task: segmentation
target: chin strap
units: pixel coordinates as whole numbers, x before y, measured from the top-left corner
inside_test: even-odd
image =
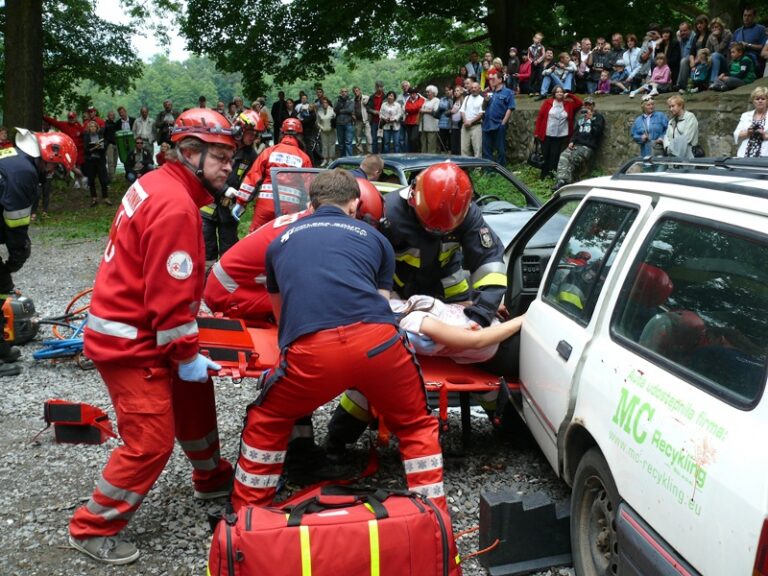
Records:
[[[214,187],[212,183],[205,178],[204,171],[204,165],[208,150],[209,145],[203,141],[202,146],[202,150],[197,168],[191,163],[190,163],[184,155],[180,154],[182,163],[193,172],[203,185],[207,191],[211,193],[215,197],[222,191]]]

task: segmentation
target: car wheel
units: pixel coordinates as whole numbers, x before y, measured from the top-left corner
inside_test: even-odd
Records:
[[[599,448],[592,448],[584,455],[579,464],[574,478],[571,507],[571,542],[574,567],[578,576],[612,576],[618,574],[619,562],[616,520],[620,498],[609,468]]]

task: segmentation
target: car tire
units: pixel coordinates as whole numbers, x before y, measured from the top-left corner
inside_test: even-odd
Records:
[[[616,526],[620,497],[608,465],[599,449],[595,447],[586,452],[577,468],[573,484],[571,506],[571,546],[575,571],[578,576],[616,576],[619,572],[619,553]]]

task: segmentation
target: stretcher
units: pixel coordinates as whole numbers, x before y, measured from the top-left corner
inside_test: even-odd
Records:
[[[252,325],[246,324],[243,320],[212,316],[199,316],[198,321],[200,346],[202,353],[221,365],[221,370],[215,375],[232,377],[233,379],[258,378],[267,370],[277,365],[280,354],[277,342],[277,326],[267,323]],[[418,359],[427,391],[438,396],[438,417],[442,434],[448,431],[449,394],[458,394],[461,412],[462,439],[465,449],[469,445],[471,430],[470,393],[484,394],[493,391],[501,391],[500,400],[505,399],[510,391],[519,390],[519,382],[507,383],[503,377],[489,373],[471,364],[458,364],[445,357],[418,356]],[[497,410],[498,418],[502,410]]]

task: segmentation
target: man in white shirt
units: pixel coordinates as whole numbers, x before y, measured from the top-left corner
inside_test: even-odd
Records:
[[[136,118],[133,124],[133,131],[135,139],[141,138],[144,142],[147,149],[151,149],[151,145],[154,139],[153,136],[153,120],[149,118],[147,106],[142,106],[140,110],[140,116]]]
[[[481,124],[483,116],[483,105],[484,99],[480,92],[480,86],[478,82],[473,82],[470,87],[471,92],[465,99],[461,107],[462,124],[461,139],[461,152],[463,156],[473,156],[480,158],[482,154],[482,133]]]

